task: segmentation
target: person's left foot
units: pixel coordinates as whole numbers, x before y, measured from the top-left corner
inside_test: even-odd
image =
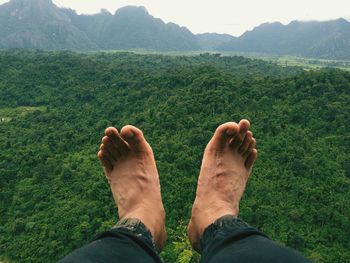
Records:
[[[239,203],[245,189],[246,184],[257,156],[256,141],[249,129],[250,125],[249,121],[245,120],[241,120],[239,124],[232,122],[225,123],[219,126],[205,149],[198,183],[196,197],[193,205],[191,218],[188,227],[188,234],[190,242],[195,250],[200,251],[200,238],[207,227],[221,217],[227,215],[238,216],[239,210]]]
[[[124,219],[135,218],[141,220],[151,232],[159,252],[163,247],[166,239],[165,222],[165,213],[162,202],[160,188],[159,178],[152,150],[142,133],[138,128],[129,125],[122,128],[120,135],[115,127],[111,127],[107,128],[98,153],[98,157],[104,167],[106,177],[107,177],[111,187],[114,199],[118,208],[119,219]]]

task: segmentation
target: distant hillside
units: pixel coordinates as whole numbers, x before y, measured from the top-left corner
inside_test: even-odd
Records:
[[[197,34],[196,37],[199,45],[201,49],[206,50],[213,50],[220,46],[236,39],[234,36],[227,34],[208,33],[205,33],[201,34]]]
[[[59,8],[51,2],[53,0],[13,0],[0,6],[0,48],[6,49],[11,48],[58,49],[81,50],[114,49],[133,49],[138,48],[163,51],[172,50],[198,50],[199,48],[195,35],[186,28],[172,23],[165,24],[162,20],[154,18],[148,13],[144,7],[140,7],[128,6],[120,9],[113,15],[108,12],[104,11],[96,15],[77,15],[74,10]]]
[[[350,22],[344,19],[322,22],[304,22],[294,21],[287,25],[279,23],[265,23],[237,38],[227,34],[207,33],[196,35],[186,28],[173,23],[164,23],[161,19],[151,16],[144,7],[128,6],[119,9],[113,14],[105,10],[95,15],[78,15],[73,9],[60,8],[53,4],[52,0],[13,0],[0,6],[0,49],[21,48],[52,50],[77,50],[81,51],[96,50],[120,50],[141,49],[157,51],[224,51],[247,52],[281,55],[292,55],[317,58],[340,59],[350,59]]]
[[[84,32],[75,27],[71,22],[68,16],[64,13],[49,0],[13,0],[0,6],[0,48],[26,48],[49,49],[96,49],[97,47],[87,36]]]
[[[132,49],[139,48],[164,51],[171,50],[196,50],[199,48],[196,41],[195,35],[186,28],[177,25],[173,23],[165,23],[160,19],[155,18],[149,14],[144,7],[127,6],[117,10],[115,14],[113,15],[106,11],[102,11],[99,15],[77,15],[75,11],[71,10],[65,10],[65,13],[70,17],[73,24],[88,35],[101,49]]]
[[[344,19],[339,19],[331,21],[319,22],[314,21],[310,22],[304,22],[294,21],[286,25],[279,23],[266,23],[259,26],[250,31],[248,31],[241,36],[221,45],[216,48],[217,50],[226,51],[252,52],[282,55],[286,54],[291,55],[320,58],[341,59],[350,59],[350,22]]]

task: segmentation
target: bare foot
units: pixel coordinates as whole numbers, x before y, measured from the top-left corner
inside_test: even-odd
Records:
[[[249,130],[250,124],[247,120],[241,120],[238,125],[232,122],[226,123],[218,127],[214,135],[208,144],[205,150],[198,182],[196,197],[192,210],[192,214],[188,229],[188,233],[191,244],[198,251],[200,251],[199,240],[205,229],[217,219],[225,215],[229,215],[238,216],[239,210],[239,203],[243,193],[254,162],[257,156],[257,151],[255,147],[256,142]]]
[[[129,125],[122,128],[120,135],[116,128],[110,127],[106,129],[98,155],[98,157],[104,167],[105,174],[109,181],[114,199],[118,208],[119,219],[134,218],[141,220],[151,232],[151,233],[160,252],[163,247],[166,239],[165,224],[165,214],[161,197],[159,178],[152,149],[145,139],[142,132],[137,128]]]

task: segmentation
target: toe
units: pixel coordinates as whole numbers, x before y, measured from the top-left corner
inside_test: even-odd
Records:
[[[104,166],[107,171],[111,171],[113,170],[113,166],[110,160],[104,155],[102,150],[101,149],[98,153],[98,158],[103,166]]]
[[[256,141],[255,138],[252,138],[248,147],[244,153],[242,155],[244,159],[247,159],[248,155],[249,156],[253,149],[255,149],[256,145]]]
[[[141,130],[131,125],[127,125],[122,128],[122,129],[120,134],[123,139],[127,142],[132,150],[136,152],[146,152],[150,150],[150,148]]]
[[[220,149],[224,149],[227,144],[237,135],[239,128],[237,124],[237,123],[232,122],[228,122],[219,126],[216,130],[211,141],[210,145],[216,149],[218,148]]]
[[[231,144],[230,144],[233,149],[239,149],[240,145],[241,146],[250,127],[250,123],[248,120],[244,119],[243,119],[239,122],[238,127],[239,125],[239,131],[237,136],[232,140]]]
[[[102,157],[111,164],[112,168],[113,167],[117,159],[108,151],[106,149],[104,145],[103,144],[100,150],[102,153]]]
[[[248,131],[241,145],[238,150],[239,153],[243,155],[248,149],[248,148],[250,145],[253,135],[251,131]]]
[[[257,150],[255,149],[253,149],[248,156],[245,162],[245,165],[248,170],[250,170],[252,167],[257,157]]]
[[[119,158],[121,154],[120,152],[115,146],[110,138],[106,136],[105,135],[102,139],[102,145],[100,146],[100,150],[102,150],[104,154],[108,156],[111,160],[115,161]]]
[[[108,127],[105,131],[105,135],[110,138],[110,139],[114,145],[120,153],[123,153],[128,150],[128,148],[127,144],[120,135],[117,129],[113,127]]]

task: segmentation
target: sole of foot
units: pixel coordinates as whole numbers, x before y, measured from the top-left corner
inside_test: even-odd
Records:
[[[241,120],[238,124],[233,122],[229,122],[221,125],[217,128],[212,138],[209,142],[205,149],[198,181],[196,196],[192,209],[192,215],[188,227],[188,234],[190,242],[195,250],[200,251],[200,238],[206,228],[216,220],[225,215],[229,215],[238,216],[239,210],[239,203],[245,189],[246,184],[254,163],[257,157],[256,142],[251,131],[249,131],[250,125],[249,121],[245,120]]]
[[[141,220],[150,231],[159,251],[163,248],[166,239],[165,222],[165,213],[161,197],[159,178],[152,149],[146,140],[141,130],[131,125],[127,125],[121,129],[120,134],[115,127],[110,127],[105,130],[105,135],[102,139],[102,143],[98,153],[98,157],[104,168],[104,171],[110,185],[115,202],[118,209],[119,219],[135,218]]]

